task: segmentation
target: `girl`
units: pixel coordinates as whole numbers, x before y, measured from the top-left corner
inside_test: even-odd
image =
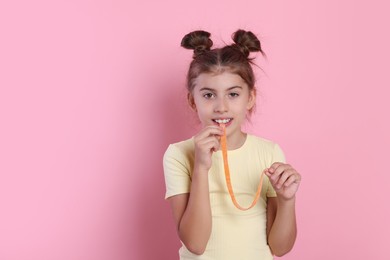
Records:
[[[182,40],[182,47],[194,50],[193,59],[190,65],[187,77],[188,99],[191,108],[196,111],[203,128],[197,135],[187,140],[170,145],[164,155],[164,171],[167,191],[166,196],[170,203],[182,246],[179,251],[180,259],[245,260],[254,260],[273,259],[272,255],[281,256],[292,250],[296,237],[295,197],[301,178],[300,174],[291,166],[285,163],[284,154],[278,145],[269,140],[242,132],[241,127],[254,108],[256,98],[255,79],[252,67],[252,61],[249,57],[250,52],[263,52],[259,41],[253,32],[238,30],[233,35],[234,44],[219,48],[211,49],[213,44],[207,31],[195,31],[188,34]],[[232,203],[233,195],[240,205],[247,206],[251,204],[259,185],[261,189],[260,198],[252,208],[242,211]],[[224,156],[221,146],[222,140],[227,140],[228,169],[224,169]],[[230,178],[234,193],[230,195],[224,173],[230,169],[231,174]]]

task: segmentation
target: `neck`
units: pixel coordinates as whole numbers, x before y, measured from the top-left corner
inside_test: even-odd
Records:
[[[234,150],[239,148],[245,143],[247,136],[247,134],[241,131],[240,131],[236,133],[233,133],[227,136],[227,146],[228,150]]]

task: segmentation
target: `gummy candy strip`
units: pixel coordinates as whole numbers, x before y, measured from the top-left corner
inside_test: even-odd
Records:
[[[229,193],[233,203],[238,209],[243,210],[248,210],[254,206],[257,202],[260,196],[261,190],[262,189],[263,177],[264,174],[262,172],[261,175],[260,180],[255,197],[252,203],[249,207],[242,207],[237,201],[234,194],[232,185],[228,163],[227,149],[227,145],[226,128],[224,124],[221,124],[221,125],[223,129],[223,136],[221,136],[221,148],[223,157],[225,176],[227,186],[228,190]]]

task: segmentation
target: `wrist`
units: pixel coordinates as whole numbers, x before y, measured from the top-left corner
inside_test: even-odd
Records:
[[[284,198],[280,196],[277,196],[278,204],[278,205],[282,206],[295,205],[296,198],[294,194],[294,196],[290,198]]]
[[[209,168],[210,167],[207,167],[195,164],[194,169],[194,173],[200,174],[204,173],[202,174],[208,174]]]

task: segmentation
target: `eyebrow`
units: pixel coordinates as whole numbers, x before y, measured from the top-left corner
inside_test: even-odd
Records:
[[[200,91],[205,91],[203,90],[211,91],[215,91],[215,89],[207,87],[204,87],[199,90]],[[229,91],[236,88],[242,89],[242,87],[240,86],[233,86],[227,89],[227,91]]]

